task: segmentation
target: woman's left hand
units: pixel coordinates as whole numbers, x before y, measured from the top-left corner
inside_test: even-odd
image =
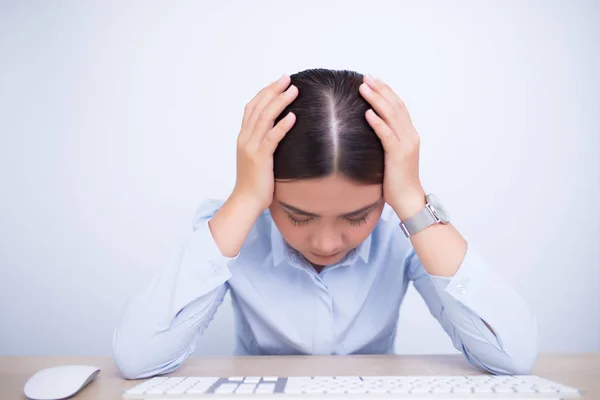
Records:
[[[404,103],[391,89],[388,85],[379,80],[366,75],[364,79],[365,83],[361,84],[360,89],[361,94],[373,108],[368,110],[365,115],[368,122],[381,140],[385,152],[383,193],[384,199],[395,211],[401,220],[405,220],[423,209],[426,203],[425,194],[420,181],[419,172],[419,156],[420,138],[413,125]]]

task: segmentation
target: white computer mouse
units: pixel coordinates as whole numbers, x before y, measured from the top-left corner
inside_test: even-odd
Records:
[[[72,396],[80,391],[100,373],[100,368],[94,366],[84,365],[62,365],[41,370],[28,379],[24,387],[24,393],[27,398],[34,400],[53,400],[64,399]]]

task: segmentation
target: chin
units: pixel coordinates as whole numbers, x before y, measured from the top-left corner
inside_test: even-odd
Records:
[[[346,254],[346,252],[340,252],[339,254],[329,257],[322,257],[309,253],[307,258],[312,264],[320,266],[325,266],[334,264],[342,260]]]

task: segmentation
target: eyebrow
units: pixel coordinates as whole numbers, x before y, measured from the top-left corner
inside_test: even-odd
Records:
[[[309,217],[320,217],[320,215],[304,211],[291,205],[285,203],[281,201],[278,201],[280,205],[287,209],[287,210],[292,212],[296,214],[303,215]],[[352,212],[341,215],[343,217],[354,217],[359,215],[365,212],[370,210],[375,207],[380,203],[380,199],[374,203],[361,208]]]

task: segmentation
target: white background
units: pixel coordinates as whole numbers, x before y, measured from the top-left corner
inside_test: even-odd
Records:
[[[421,177],[426,190],[437,194],[445,202],[459,231],[511,281],[538,315],[541,352],[600,351],[600,139],[600,24],[600,3],[595,1],[305,1],[87,1],[0,2],[0,355],[110,355],[113,330],[126,302],[149,281],[191,231],[192,216],[197,205],[206,197],[227,198],[235,181],[235,144],[245,104],[263,87],[283,74],[310,68],[351,69],[381,77],[404,99],[421,138]],[[397,349],[399,353],[448,353],[457,352],[412,286],[401,309]],[[234,337],[231,304],[228,298],[197,347],[197,354],[232,354]]]

